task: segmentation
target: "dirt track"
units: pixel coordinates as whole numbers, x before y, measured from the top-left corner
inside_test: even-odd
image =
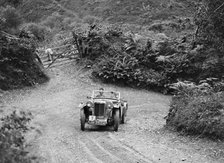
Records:
[[[42,86],[32,89],[19,90],[7,93],[4,99],[3,110],[17,109],[30,110],[34,116],[32,123],[35,129],[27,135],[28,142],[32,145],[29,150],[35,155],[40,157],[40,162],[59,163],[88,163],[92,162],[101,163],[155,163],[160,162],[164,163],[195,162],[224,162],[218,155],[223,155],[223,144],[218,143],[207,140],[181,136],[164,128],[165,121],[163,117],[167,114],[169,106],[170,97],[156,93],[128,88],[122,88],[110,85],[106,85],[98,83],[94,83],[84,76],[81,70],[80,72],[74,64],[52,68],[49,73],[52,77],[50,82]],[[82,132],[80,129],[78,104],[86,100],[86,96],[90,94],[92,89],[97,89],[102,86],[107,90],[120,90],[121,94],[129,103],[128,115],[126,124],[120,126],[119,131],[115,132],[111,129],[106,127],[96,128],[98,127],[88,126],[86,131]]]

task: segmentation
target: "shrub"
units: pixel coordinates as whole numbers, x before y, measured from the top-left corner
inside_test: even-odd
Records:
[[[81,21],[78,17],[68,17],[64,18],[64,19],[62,23],[63,23],[63,28],[66,30],[72,30],[74,27],[74,25]]]
[[[11,5],[15,7],[16,7],[22,3],[24,1],[22,0],[1,0],[0,5],[1,6]]]
[[[48,27],[38,24],[34,23],[26,23],[28,24],[23,24],[23,26],[22,26],[20,31],[20,35],[27,35],[29,38],[28,34],[29,35],[33,35],[34,38],[32,39],[35,39],[39,41],[43,41],[47,38],[51,31]],[[31,37],[33,36],[29,36]]]
[[[18,163],[27,163],[32,162],[32,160],[28,155],[29,151],[26,151],[26,142],[24,136],[24,135],[29,129],[28,124],[30,121],[32,117],[31,113],[27,112],[19,112],[13,111],[13,113],[1,119],[2,122],[0,128],[0,162],[6,163],[5,162],[13,163],[17,162]]]
[[[10,6],[6,6],[4,9],[4,7],[0,7],[0,16],[2,20],[1,22],[2,30],[9,31],[17,29],[22,23],[23,22],[22,18],[16,9]]]
[[[197,35],[197,41],[201,42],[206,45],[206,46],[211,47],[224,51],[223,47],[224,41],[224,34],[223,30],[224,24],[223,17],[224,19],[224,8],[223,1],[221,0],[204,0],[198,8],[198,11],[195,18],[196,26],[197,24],[198,28],[196,35]]]
[[[166,122],[167,126],[171,126],[179,131],[183,131],[187,133],[194,134],[206,135],[215,137],[224,138],[224,120],[223,122],[224,114],[224,106],[223,104],[224,100],[223,96],[223,92],[217,92],[213,89],[211,85],[206,82],[201,83],[200,85],[196,85],[190,82],[177,82],[179,83],[173,84],[173,88],[177,89],[177,94],[172,99],[169,112],[166,118]]]
[[[43,66],[35,52],[35,44],[32,43],[32,40],[28,39],[20,39],[14,36],[6,36],[4,35],[0,37],[0,48],[1,46],[0,53],[0,77],[1,75],[0,82],[0,89],[4,89],[4,90],[22,87],[23,86],[32,86],[36,84],[37,83],[41,83],[45,82],[49,79],[48,78],[44,72],[43,70]]]
[[[5,18],[4,19],[1,15],[0,17],[0,31],[4,30]]]
[[[163,87],[164,82],[166,78],[166,74],[156,71],[153,69],[148,69],[139,65],[139,60],[133,57],[128,55],[123,55],[125,56],[118,56],[108,59],[102,59],[100,63],[96,65],[95,69],[93,70],[93,74],[107,82],[114,82],[122,84],[137,87],[135,86],[150,89],[154,89],[159,87]]]
[[[63,23],[64,18],[65,17],[61,15],[57,12],[55,12],[50,16],[48,16],[42,24],[45,26],[52,28],[50,29],[58,28],[62,28],[63,26],[62,21]]]

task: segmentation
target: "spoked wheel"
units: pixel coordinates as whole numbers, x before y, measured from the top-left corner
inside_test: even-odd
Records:
[[[119,115],[119,110],[116,110],[114,114],[114,123],[113,128],[114,126],[114,131],[118,131],[119,124],[120,120]]]
[[[81,130],[84,131],[85,129],[85,125],[86,117],[84,111],[84,110],[83,108],[80,112],[80,116]]]

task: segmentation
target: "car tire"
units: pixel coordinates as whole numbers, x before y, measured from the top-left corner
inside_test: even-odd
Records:
[[[124,124],[125,123],[125,119],[128,106],[127,104],[126,109],[123,110],[125,110],[122,115],[121,120],[121,124]]]
[[[124,124],[125,122],[125,113],[123,113],[121,119],[121,124]]]
[[[84,131],[85,129],[85,125],[86,117],[84,111],[84,110],[83,108],[80,112],[80,116],[81,130]]]
[[[120,120],[119,115],[119,110],[116,110],[114,114],[114,123],[113,128],[114,126],[114,131],[118,131],[119,124]]]

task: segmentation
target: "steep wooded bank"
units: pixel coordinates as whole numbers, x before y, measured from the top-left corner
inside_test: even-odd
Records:
[[[205,79],[200,81],[200,83],[196,85],[195,83],[189,82],[178,82],[172,86],[177,90],[177,94],[173,98],[168,116],[167,117],[167,125],[173,127],[179,131],[184,131],[188,133],[194,134],[198,134],[201,136],[208,136],[214,138],[219,138],[223,139],[224,137],[223,119],[224,115],[224,68],[224,51],[223,47],[224,37],[223,29],[224,23],[224,13],[223,15],[224,8],[224,4],[222,0],[204,0],[199,7],[199,9],[196,15],[196,19],[195,21],[197,25],[196,35],[197,41],[196,43],[202,45],[204,47],[201,53],[197,54],[197,58],[198,62],[204,64],[198,64],[202,67],[202,71],[200,71],[201,77],[208,77]]]
[[[48,80],[48,76],[44,73],[44,69],[43,66],[40,61],[39,58],[35,52],[35,49],[30,42],[30,40],[20,39],[14,36],[11,36],[2,34],[0,37],[0,89],[7,90],[9,89],[20,88],[24,86],[32,86],[38,83],[42,83]]]
[[[44,73],[44,69],[40,59],[36,53],[36,41],[41,38],[36,37],[35,33],[24,32],[24,30],[20,30],[20,26],[22,25],[24,21],[19,12],[17,8],[23,1],[1,1],[0,20],[0,89],[6,90],[10,89],[19,88],[26,86],[32,86],[38,83],[42,83],[48,80],[48,76]]]

